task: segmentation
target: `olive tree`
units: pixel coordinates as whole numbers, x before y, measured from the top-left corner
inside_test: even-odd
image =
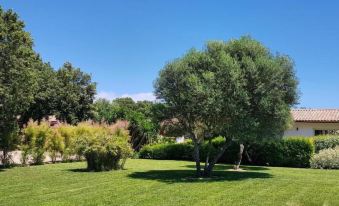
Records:
[[[208,42],[205,49],[201,51],[193,49],[183,56],[169,63],[160,71],[159,76],[155,82],[155,93],[157,97],[165,102],[170,110],[171,118],[176,118],[184,134],[192,139],[194,146],[194,152],[193,157],[196,163],[196,172],[198,176],[210,176],[215,164],[227,148],[230,141],[236,141],[242,144],[253,141],[260,141],[267,138],[277,138],[281,137],[290,116],[290,107],[297,102],[297,82],[292,61],[289,57],[282,55],[274,55],[259,42],[249,37],[242,38],[225,42],[218,41]],[[203,141],[210,141],[214,137],[220,135],[226,138],[225,143],[214,157],[207,155],[203,172],[200,164],[199,149]]]

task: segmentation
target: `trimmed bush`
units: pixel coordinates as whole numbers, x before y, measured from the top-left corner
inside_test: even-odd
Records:
[[[318,154],[315,154],[313,158],[311,159],[311,163],[310,163],[312,168],[329,169],[339,169],[339,146],[338,146],[334,148],[323,149],[325,150],[320,150]]]
[[[254,148],[256,154],[255,164],[264,165],[276,166],[291,167],[309,167],[309,162],[314,152],[314,144],[312,140],[307,138],[288,138],[281,140],[263,143],[258,145]]]
[[[334,147],[339,146],[339,136],[317,136],[312,139],[314,139],[315,147],[315,152],[317,153],[321,150],[331,148],[336,148]]]
[[[249,149],[248,152],[253,162],[249,162],[244,156],[243,163],[246,164],[280,166],[291,167],[309,167],[309,163],[314,151],[314,145],[312,139],[302,138],[289,138],[275,141],[252,144]],[[144,146],[139,153],[140,158],[157,159],[184,160],[192,160],[193,146],[191,142],[180,144],[161,144]],[[239,144],[233,141],[219,161],[223,163],[234,164],[237,159],[237,154],[239,150]],[[212,141],[211,158],[217,154],[218,150],[224,143],[224,138],[217,138]],[[209,145],[205,142],[202,146],[200,151],[201,161],[203,161],[206,157]]]
[[[139,157],[141,158],[148,159],[153,159],[172,160],[192,160],[193,145],[185,143],[183,144],[167,143],[169,144],[163,143],[161,144],[147,145],[142,148],[139,153]]]

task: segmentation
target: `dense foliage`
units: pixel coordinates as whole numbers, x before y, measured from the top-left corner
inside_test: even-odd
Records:
[[[57,101],[56,100],[57,93],[56,91],[59,86],[59,83],[56,77],[56,73],[52,67],[48,64],[41,64],[37,69],[36,82],[38,86],[36,92],[33,97],[33,100],[25,112],[21,113],[20,123],[23,125],[27,123],[31,119],[40,120],[46,117],[46,115],[54,114],[56,110]]]
[[[39,67],[37,82],[39,86],[37,92],[34,96],[34,100],[27,111],[22,114],[21,121],[24,125],[29,119],[40,120],[49,115],[54,114],[58,119],[68,123],[73,124],[93,118],[93,103],[96,92],[96,84],[91,81],[91,77],[89,74],[85,73],[78,68],[75,68],[71,63],[66,62],[59,70],[55,71],[47,64],[40,68]]]
[[[161,144],[148,145],[144,146],[140,151],[139,153],[139,157],[145,159],[151,159],[170,160],[192,160],[193,146],[193,144],[184,143],[180,144],[172,143],[159,143]]]
[[[315,151],[318,152],[321,150],[331,148],[336,148],[334,147],[339,146],[339,136],[317,136],[312,139],[314,139],[315,147]]]
[[[160,71],[159,76],[155,83],[155,91],[157,98],[165,101],[171,113],[171,118],[176,118],[183,130],[183,134],[191,138],[194,144],[194,158],[196,162],[197,176],[201,175],[201,170],[199,152],[200,146],[204,139],[220,135],[226,138],[228,143],[230,140],[237,141],[240,145],[250,143],[268,138],[280,138],[290,118],[290,107],[297,102],[297,82],[292,61],[289,57],[281,55],[274,55],[259,42],[247,37],[243,37],[238,40],[233,40],[226,42],[209,42],[203,51],[192,50],[183,56],[169,63]],[[204,175],[210,175],[214,165],[228,146],[226,142],[216,157],[212,160],[207,157],[204,171]]]
[[[290,138],[274,141],[261,142],[251,146],[247,151],[246,151],[250,158],[244,157],[244,161],[246,164],[279,166],[292,167],[309,167],[309,163],[314,151],[314,146],[312,141],[308,139],[296,138]],[[192,160],[192,155],[194,147],[191,141],[187,143],[179,144],[172,143],[170,144],[160,144],[143,146],[139,154],[140,158],[151,159],[189,160]],[[200,151],[200,156],[204,159],[207,155],[209,151],[212,157],[218,154],[219,149],[224,145],[224,139],[219,137],[212,141],[212,147],[207,143],[203,144]],[[238,143],[233,142],[221,157],[218,162],[223,163],[234,164],[237,160]],[[245,152],[243,155],[246,156]]]
[[[320,150],[318,154],[315,154],[313,158],[311,159],[311,163],[310,163],[312,168],[329,169],[339,169],[339,146],[334,147],[336,148],[331,148]]]
[[[87,120],[93,117],[92,109],[93,110],[92,105],[95,97],[96,91],[96,84],[91,81],[91,77],[88,73],[82,72],[79,68],[75,68],[69,63],[65,63],[62,68],[57,71],[56,76],[59,83],[57,88],[56,99],[56,109],[55,113],[58,118],[63,121],[71,124],[75,124],[81,121]]]
[[[135,102],[130,98],[118,98],[110,102],[108,100],[102,99],[97,100],[94,104],[95,111],[94,116],[94,120],[97,122],[102,122],[113,123],[119,120],[127,120],[129,123],[129,129],[131,137],[131,141],[133,149],[138,151],[142,145],[147,144],[154,142],[157,138],[160,125],[159,123],[163,118],[163,104],[154,103],[149,101],[143,101]]]
[[[298,167],[309,167],[309,163],[314,153],[314,144],[312,140],[304,138],[290,138],[277,141],[273,141],[268,143],[262,144],[252,149],[257,150],[253,156],[254,161],[261,165],[267,164],[268,165],[275,166]]]

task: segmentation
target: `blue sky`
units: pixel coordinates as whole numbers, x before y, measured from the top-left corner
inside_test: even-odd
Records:
[[[0,5],[6,9],[11,8],[19,14],[26,24],[26,30],[30,32],[35,42],[35,48],[41,55],[44,60],[50,62],[54,68],[58,68],[66,61],[70,61],[76,66],[92,74],[93,80],[98,83],[98,96],[112,98],[120,96],[131,96],[135,99],[152,99],[153,83],[159,71],[165,63],[184,54],[187,50],[193,47],[201,49],[207,40],[227,40],[245,35],[250,35],[263,43],[274,52],[288,54],[294,59],[300,84],[299,88],[301,95],[299,107],[328,108],[339,108],[339,3],[335,1],[228,1],[187,1],[180,0],[162,1],[158,0],[110,1],[60,0],[56,1],[36,0],[1,0]]]

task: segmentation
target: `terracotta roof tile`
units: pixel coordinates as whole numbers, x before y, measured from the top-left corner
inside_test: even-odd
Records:
[[[294,121],[305,122],[339,122],[339,109],[293,109],[291,110],[292,116]]]

